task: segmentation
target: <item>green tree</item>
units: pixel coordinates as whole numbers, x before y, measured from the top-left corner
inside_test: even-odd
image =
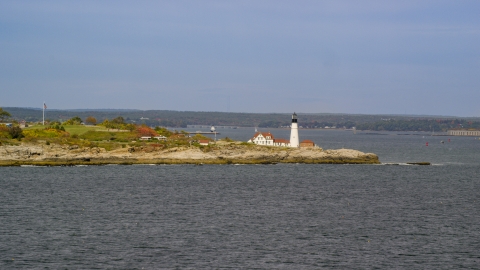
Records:
[[[112,120],[113,123],[118,124],[124,124],[125,122],[124,118],[120,116],[117,117]]]
[[[170,137],[173,133],[167,129],[163,127],[156,127],[155,130],[158,134],[166,137]]]
[[[124,125],[124,128],[127,130],[132,131],[136,130],[137,126],[133,124],[128,124]]]
[[[109,120],[107,119],[105,119],[102,123],[98,124],[104,126],[108,128],[108,127],[110,124]]]
[[[9,112],[2,110],[4,109],[0,107],[0,122],[1,122],[5,121],[3,120],[9,117],[11,117],[11,114]]]
[[[63,123],[65,125],[80,125],[82,122],[81,118],[77,116],[74,117],[68,120]]]

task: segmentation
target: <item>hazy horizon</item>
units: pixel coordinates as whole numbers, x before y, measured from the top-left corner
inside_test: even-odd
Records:
[[[250,114],[281,114],[290,115],[294,112],[250,112],[246,111],[236,112],[214,111],[207,111],[177,110],[145,109],[119,108],[74,108],[56,109],[52,109],[46,108],[46,114],[49,111],[71,111],[86,112],[93,111],[91,112],[110,111],[160,111],[183,112],[215,113]],[[293,113],[300,115],[361,115],[384,116],[407,117],[436,117],[459,118],[480,118],[476,116],[468,116],[446,115],[418,114],[387,114],[377,113],[373,114],[359,113],[344,113],[340,112],[336,113],[322,112],[307,112],[297,111]],[[9,107],[5,106],[4,109],[12,108],[29,109],[41,111],[43,108],[31,107]]]
[[[26,107],[41,108],[44,101],[50,109],[66,109],[70,108],[159,110],[270,113],[314,113],[480,117],[480,81],[480,1],[404,1],[400,2],[370,1],[199,1],[158,2],[154,1],[40,1],[5,1],[0,4],[0,107]]]

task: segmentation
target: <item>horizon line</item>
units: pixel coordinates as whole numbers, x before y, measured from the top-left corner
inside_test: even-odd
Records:
[[[134,109],[128,108],[124,109],[112,108],[96,108],[92,109],[88,108],[74,109],[56,109],[48,108],[44,110],[55,111],[72,111],[85,112],[92,111],[90,112],[99,111],[158,111],[181,112],[195,112],[208,113],[243,114],[284,114],[289,115],[292,113],[284,112],[236,112],[214,111],[204,111],[172,110],[164,109],[166,110],[156,109]],[[297,112],[297,114],[302,115],[313,115],[317,114],[336,115],[361,115],[384,116],[392,116],[415,117],[442,117],[455,118],[453,117],[462,118],[480,118],[480,116],[466,116],[444,115],[413,114],[404,114],[382,113],[335,113],[323,112],[307,113]],[[0,107],[1,108],[16,108],[21,109],[40,110],[44,109],[41,107],[21,107],[17,106],[7,107]]]

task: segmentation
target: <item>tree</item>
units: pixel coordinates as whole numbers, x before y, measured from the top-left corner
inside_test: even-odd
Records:
[[[92,125],[96,125],[97,121],[95,117],[91,116],[90,116],[86,118],[85,123]]]
[[[124,127],[126,130],[133,131],[137,128],[137,126],[133,124],[126,124]]]
[[[11,117],[11,114],[9,112],[2,110],[4,109],[0,107],[0,122],[1,122],[5,119],[9,117]]]
[[[124,124],[125,122],[124,118],[120,116],[117,117],[112,120],[113,123],[118,124]]]
[[[68,120],[63,123],[65,125],[80,125],[82,122],[81,118],[77,116],[74,117]]]
[[[142,125],[137,127],[137,132],[139,136],[157,136],[158,134],[157,135],[156,131],[145,125]]]
[[[155,130],[158,134],[166,137],[169,137],[174,133],[170,131],[166,128],[162,127],[156,127]]]

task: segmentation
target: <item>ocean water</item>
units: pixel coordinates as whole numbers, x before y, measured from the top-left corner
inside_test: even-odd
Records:
[[[382,165],[317,165],[295,164],[259,165],[166,165],[51,167],[0,167],[0,269],[222,269],[451,269],[480,269],[480,140],[470,137],[433,137],[429,134],[399,135],[395,133],[380,135],[342,131],[300,130],[301,139],[311,139],[324,148],[351,148],[379,154]],[[220,130],[221,136],[244,140],[253,134],[250,129]],[[434,166],[409,166],[405,162],[430,161]],[[279,137],[288,138],[288,130],[270,130]]]

